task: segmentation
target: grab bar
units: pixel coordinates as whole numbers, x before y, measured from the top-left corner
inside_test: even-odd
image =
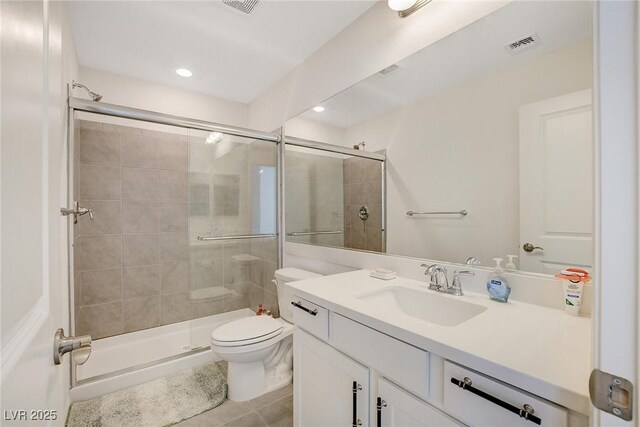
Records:
[[[406,215],[410,216],[419,215],[460,215],[465,216],[469,213],[468,212],[467,210],[453,211],[438,211],[432,212],[412,211],[411,210],[406,212]]]
[[[242,235],[220,236],[207,237],[205,236],[197,236],[197,240],[202,241],[215,241],[228,240],[247,239],[270,238],[276,237],[276,234],[252,234],[248,235]]]
[[[287,233],[287,236],[297,236],[318,235],[323,235],[338,234],[342,234],[342,230],[332,230],[328,231],[320,231],[298,232],[291,232]]]

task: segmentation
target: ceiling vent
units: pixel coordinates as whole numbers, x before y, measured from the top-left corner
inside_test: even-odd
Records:
[[[223,0],[223,3],[240,11],[246,14],[250,14],[254,8],[257,4],[259,0]]]
[[[513,54],[519,53],[537,46],[540,44],[540,37],[535,33],[516,41],[509,43],[504,47]]]
[[[398,64],[393,64],[376,73],[381,77],[385,77],[395,72],[401,68]]]

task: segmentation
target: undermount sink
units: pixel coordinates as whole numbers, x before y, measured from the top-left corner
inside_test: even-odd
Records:
[[[357,298],[375,305],[377,309],[386,312],[398,311],[408,316],[443,326],[456,326],[476,316],[485,311],[487,307],[442,296],[426,290],[417,290],[409,288],[399,287],[395,288],[386,288],[358,296]]]

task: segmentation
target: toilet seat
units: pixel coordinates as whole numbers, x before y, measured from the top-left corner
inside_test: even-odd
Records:
[[[212,345],[219,347],[235,347],[246,346],[263,342],[280,335],[283,331],[284,327],[282,323],[269,316],[253,316],[233,321],[221,326],[212,332],[211,339]]]

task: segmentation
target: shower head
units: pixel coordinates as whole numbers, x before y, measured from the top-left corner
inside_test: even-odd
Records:
[[[353,144],[353,149],[360,150],[361,148],[364,152],[365,145],[366,145],[365,141],[363,141],[358,144],[354,145]]]
[[[102,95],[95,93],[88,89],[85,85],[72,81],[72,89],[74,89],[78,87],[85,89],[88,93],[92,100],[98,102],[102,99]]]

